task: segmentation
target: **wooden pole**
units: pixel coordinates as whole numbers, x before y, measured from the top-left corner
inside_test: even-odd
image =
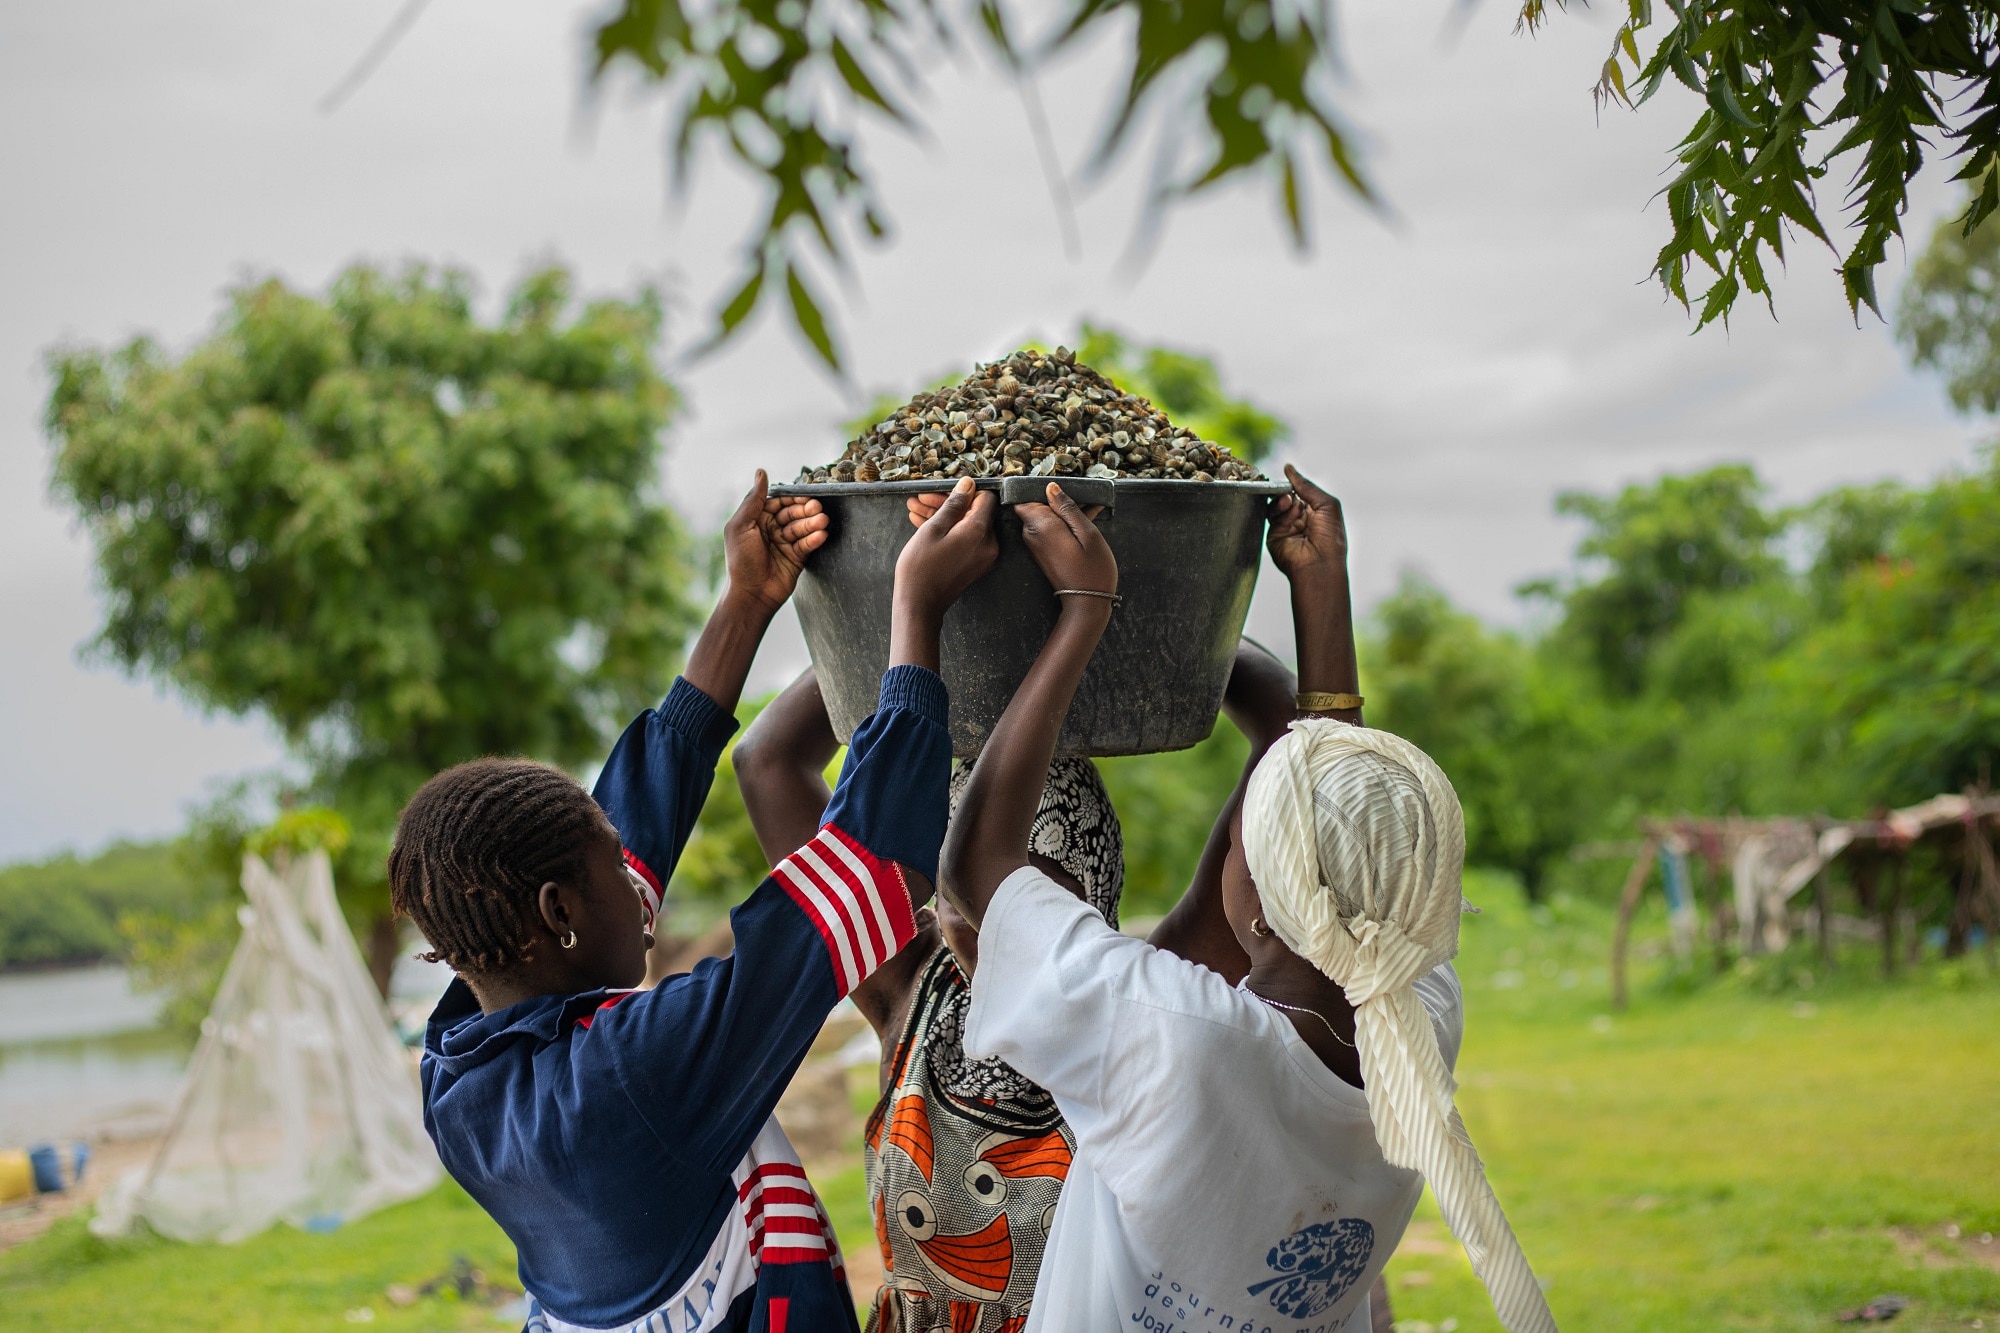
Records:
[[[1630,926],[1658,849],[1658,839],[1649,835],[1634,861],[1621,892],[1611,960],[1613,1009],[1623,1010],[1627,1003],[1626,963]]]
[[[1819,952],[1823,964],[1830,972],[1836,965],[1831,920],[1831,896],[1829,866],[1823,862],[1813,876],[1814,899],[1816,915]],[[1826,822],[1815,815],[1813,822],[1815,856],[1819,854],[1819,846]]]
[[[1836,953],[1832,929],[1832,899],[1828,867],[1822,866],[1814,875],[1814,892],[1819,952],[1823,965],[1830,971],[1836,967]]]
[[[1996,858],[1992,843],[1983,819],[1974,825],[1977,833],[1975,848],[1981,863],[1981,877],[1986,893],[1986,930],[1985,948],[1990,966],[2000,955],[2000,863],[1996,863]]]
[[[1712,826],[1704,826],[1702,834],[1702,852],[1705,871],[1705,890],[1709,905],[1713,929],[1711,934],[1716,975],[1727,973],[1729,966],[1728,942],[1731,933],[1729,904],[1722,887],[1721,870],[1723,844],[1719,834]]]
[[[1904,942],[1906,966],[1914,970],[1922,963],[1923,933],[1921,928],[1915,901],[1915,891],[1908,894],[1913,900],[1905,915],[1908,932]]]
[[[1980,862],[1980,888],[1984,893],[1982,917],[1986,920],[1986,964],[1993,965],[2000,956],[2000,865],[1995,865],[1993,840],[1986,832],[1986,817],[1980,815],[1973,823],[1968,835],[1972,841],[1972,850]]]
[[[1894,978],[1897,972],[1897,930],[1905,882],[1906,858],[1901,852],[1892,853],[1888,888],[1882,899],[1883,943],[1884,977]]]
[[[1983,894],[1975,843],[1981,839],[1976,813],[1970,813],[1963,823],[1961,875],[1954,891],[1948,920],[1944,957],[1957,958],[1964,954],[1971,928],[1978,911],[1978,900]]]

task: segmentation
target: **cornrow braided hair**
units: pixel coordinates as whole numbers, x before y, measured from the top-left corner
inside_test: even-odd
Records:
[[[457,972],[492,973],[528,959],[540,886],[547,882],[574,883],[586,875],[585,853],[593,840],[618,837],[597,802],[571,776],[549,765],[522,759],[482,758],[447,769],[426,782],[403,809],[388,862],[392,907],[412,919],[432,946],[424,961],[444,961]]]

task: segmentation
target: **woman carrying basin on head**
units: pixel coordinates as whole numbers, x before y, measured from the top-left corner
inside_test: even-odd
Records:
[[[881,1040],[880,1098],[867,1123],[865,1143],[869,1203],[886,1279],[869,1304],[868,1329],[887,1333],[999,1333],[1020,1328],[1028,1310],[1049,1225],[1075,1146],[1049,1093],[1000,1060],[967,1058],[961,1040],[979,938],[952,908],[918,912],[916,937],[897,957],[853,991],[851,998]],[[816,830],[830,795],[822,775],[838,746],[814,673],[809,670],[764,709],[738,744],[732,758],[749,815],[768,857]],[[1022,846],[1029,861],[1115,928],[1124,875],[1121,829],[1098,772],[1087,758],[1046,764],[1040,798]],[[909,501],[912,524],[927,522],[942,496],[917,496]],[[962,763],[950,784],[954,811],[971,770]]]
[[[1361,728],[1339,503],[1288,469],[1295,493],[1275,502],[1269,550],[1291,583],[1300,662],[1299,720],[1257,757],[1217,823],[1193,886],[1149,943],[1120,936],[1029,863],[1022,850],[1060,724],[1113,609],[1117,563],[1086,515],[1051,486],[1050,506],[1021,506],[1025,542],[1062,598],[1058,625],[980,755],[941,858],[940,892],[979,932],[981,958],[963,1033],[969,1056],[1002,1059],[1049,1090],[1075,1136],[1076,1156],[1055,1215],[1026,1330],[1170,1327],[1181,1333],[1367,1328],[1368,1290],[1399,1240],[1427,1181],[1512,1333],[1555,1327],[1451,1102],[1463,1004],[1454,973],[1463,850],[1462,816],[1449,784],[1426,755],[1399,738]]]

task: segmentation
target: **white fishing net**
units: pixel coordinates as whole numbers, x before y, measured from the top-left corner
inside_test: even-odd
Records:
[[[166,1135],[150,1162],[119,1180],[101,1199],[90,1229],[102,1236],[125,1234],[141,1221],[158,1233],[186,1241],[240,1241],[280,1221],[311,1230],[325,1230],[431,1189],[442,1171],[422,1124],[417,1072],[395,1032],[336,903],[328,858],[317,851],[283,865],[280,874],[256,856],[245,856],[243,932],[203,1029]]]

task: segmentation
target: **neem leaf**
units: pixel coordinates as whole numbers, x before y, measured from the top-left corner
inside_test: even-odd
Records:
[[[1294,160],[1288,152],[1282,159],[1282,193],[1284,208],[1296,245],[1303,249],[1307,243],[1307,236],[1302,213],[1299,185]]]
[[[1970,235],[1983,221],[2000,207],[2000,175],[1989,168],[1977,189],[1973,194],[1961,219],[1962,235]]]
[[[766,262],[760,256],[747,280],[720,312],[719,319],[722,334],[726,336],[734,331],[751,312],[757,304],[766,275]]]
[[[845,42],[836,36],[831,43],[831,52],[836,66],[846,86],[857,96],[875,106],[900,124],[908,127],[911,123],[903,111],[889,102],[869,77]]]
[[[821,310],[794,267],[787,266],[787,283],[796,324],[829,367],[838,373],[842,370],[842,364]]]

